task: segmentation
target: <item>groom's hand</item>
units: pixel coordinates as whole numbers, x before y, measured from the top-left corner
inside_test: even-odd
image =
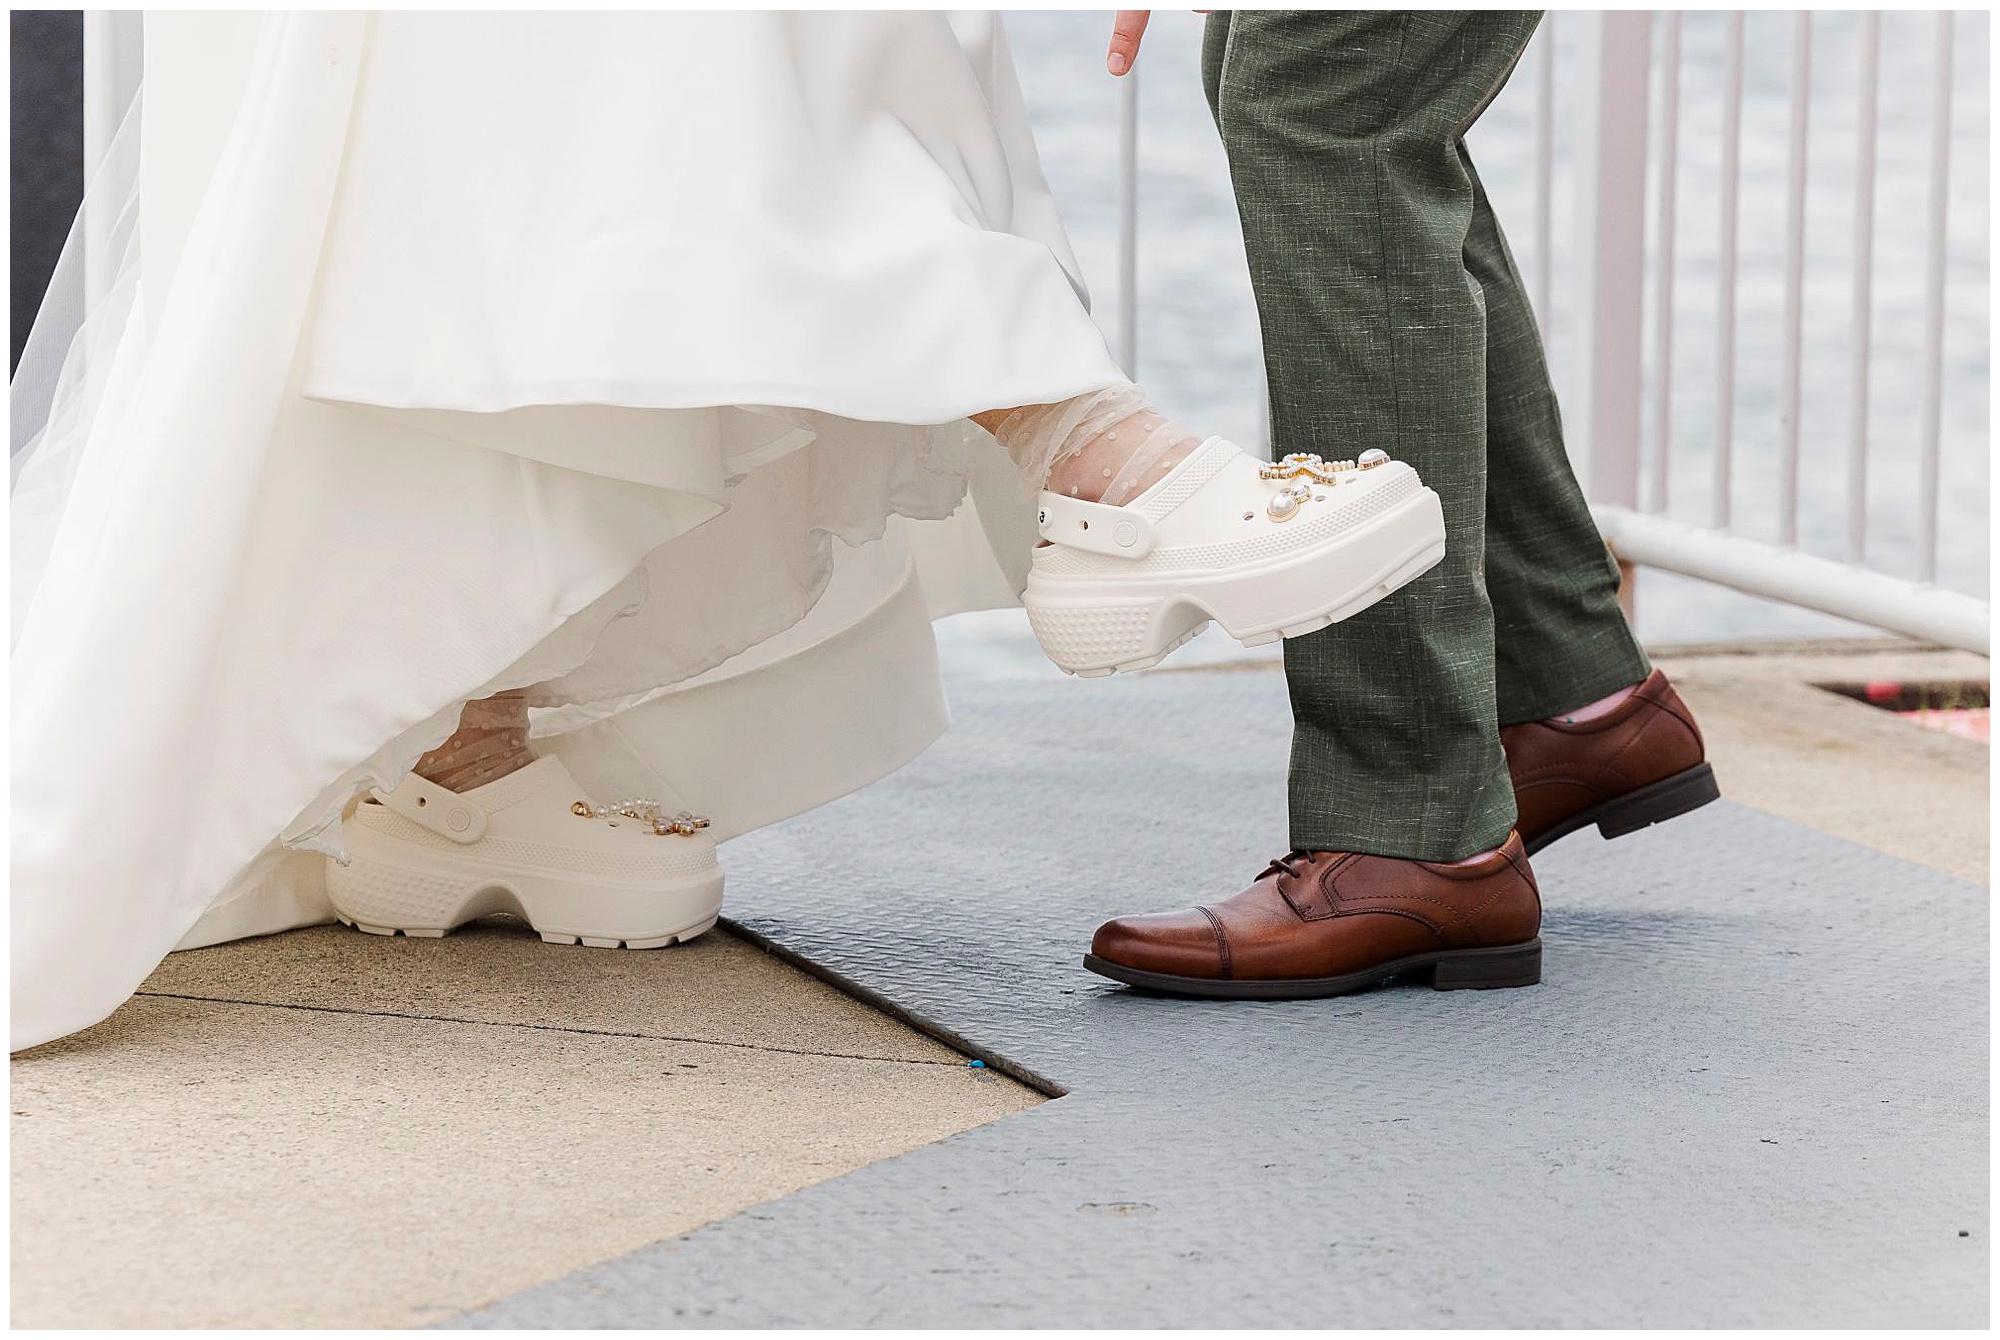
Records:
[[[1116,15],[1107,57],[1107,68],[1113,76],[1122,76],[1129,72],[1135,62],[1144,32],[1150,17],[1150,10],[1118,10]]]

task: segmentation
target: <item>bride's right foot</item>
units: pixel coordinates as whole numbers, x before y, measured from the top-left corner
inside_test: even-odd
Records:
[[[481,917],[506,912],[528,922],[545,941],[613,948],[657,948],[696,937],[716,923],[724,880],[705,821],[688,815],[652,815],[644,802],[604,807],[587,799],[558,758],[544,757],[489,784],[457,794],[412,773],[392,792],[375,791],[343,825],[349,863],[328,862],[326,887],[340,920],[370,933],[434,937]]]
[[[971,418],[996,437],[1028,478],[1045,490],[1088,502],[1125,503],[1155,484],[1202,444],[1203,439],[1154,410],[1139,387],[1126,383],[1063,401],[974,414]]]
[[[1357,462],[1330,462],[1302,454],[1268,466],[1220,437],[1209,439],[1124,506],[1109,506],[1046,490],[1039,497],[1039,526],[1045,544],[1035,549],[1023,602],[1042,649],[1061,670],[1087,677],[1151,666],[1214,620],[1247,647],[1303,635],[1362,611],[1435,565],[1443,557],[1445,538],[1440,502],[1410,467],[1378,451],[1364,452]]]
[[[1248,647],[1306,634],[1360,612],[1441,560],[1445,538],[1439,501],[1410,468],[1373,449],[1352,463],[1299,454],[1268,466],[1221,438],[1199,439],[1153,410],[1138,387],[1125,383],[1064,401],[975,414],[972,418],[995,436],[1030,480],[1039,481],[1040,544],[1034,551],[1023,601],[1043,650],[1059,668],[1080,676],[1149,667],[1214,621]]]

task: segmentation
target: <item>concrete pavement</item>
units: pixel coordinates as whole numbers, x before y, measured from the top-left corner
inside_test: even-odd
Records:
[[[1882,710],[1820,687],[1830,683],[1967,681],[1986,684],[1989,660],[1961,651],[1923,648],[1893,639],[1854,639],[1765,645],[1746,643],[1658,648],[1655,657],[1697,714],[1726,792],[1735,801],[1980,884],[1990,882],[1989,747],[1923,728]]]
[[[1180,905],[1232,891],[1282,845],[1288,714],[1280,676],[1253,671],[1139,675],[1078,684],[1021,680],[960,684],[952,734],[880,785],[730,847],[745,889],[732,914],[778,945],[1068,1088],[1062,1099],[511,1298],[454,1323],[474,1327],[1982,1326],[1988,1312],[1987,889],[1729,800],[1613,843],[1578,833],[1535,858],[1546,912],[1544,983],[1524,990],[1442,993],[1407,984],[1321,1002],[1188,1002],[1127,991],[1079,970],[1077,952],[1103,916]],[[1405,803],[1390,779],[1378,803]]]
[[[516,929],[479,928],[442,940],[382,939],[331,926],[175,955],[105,1024],[14,1059],[12,1323],[18,1327],[313,1327],[422,1325],[1040,1102],[1042,1097],[721,932],[658,954],[550,946]]]

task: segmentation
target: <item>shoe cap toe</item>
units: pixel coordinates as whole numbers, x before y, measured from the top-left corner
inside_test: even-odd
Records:
[[[1093,937],[1091,953],[1098,958],[1139,971],[1189,977],[1216,978],[1226,976],[1222,944],[1213,921],[1199,908],[1117,918],[1100,926]]]

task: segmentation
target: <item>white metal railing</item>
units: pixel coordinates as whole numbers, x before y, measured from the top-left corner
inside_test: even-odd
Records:
[[[1122,79],[1119,93],[1118,196],[1118,290],[1122,297],[1118,309],[1118,336],[1117,355],[1129,377],[1137,378],[1137,263],[1139,75],[1135,67]],[[1133,301],[1123,301],[1123,295],[1133,295]]]
[[[1871,567],[1869,509],[1871,389],[1882,366],[1871,339],[1879,290],[1876,237],[1882,15],[1862,14],[1855,44],[1852,248],[1848,277],[1847,429],[1838,500],[1802,498],[1804,374],[1807,352],[1808,229],[1828,226],[1809,209],[1817,15],[1790,15],[1787,60],[1747,65],[1752,54],[1745,12],[1567,12],[1549,18],[1509,96],[1532,96],[1534,149],[1531,290],[1546,334],[1560,283],[1573,357],[1564,388],[1572,457],[1605,537],[1625,563],[1668,570],[1919,638],[1985,653],[1990,637],[1990,603],[1937,585],[1938,570],[1955,15],[1936,13],[1931,58],[1920,393],[1913,440],[1891,444],[1916,476],[1914,577]],[[1747,383],[1738,343],[1746,68],[1787,70],[1779,365],[1769,385]],[[1685,130],[1691,111],[1717,114],[1709,424],[1675,423],[1675,391],[1685,385],[1674,355],[1682,312],[1681,177],[1689,170]],[[1135,75],[1127,77],[1121,113],[1118,330],[1128,370],[1135,364],[1137,199]],[[1743,467],[1738,408],[1747,391],[1775,398],[1774,477],[1757,495],[1738,498]],[[1695,23],[1720,25],[1721,76],[1714,107],[1691,104],[1683,79],[1685,38]],[[1706,429],[1707,497],[1700,523],[1669,514],[1670,484],[1699,462],[1675,445],[1698,426]],[[1578,104],[1565,122],[1575,226],[1559,258],[1555,227],[1558,90]],[[1581,25],[1572,61],[1559,61],[1552,26]],[[1802,548],[1802,512],[1817,536],[1833,530],[1835,556]]]
[[[1955,16],[1945,11],[1934,16],[1925,243],[1921,409],[1915,443],[1916,497],[1915,578],[1895,576],[1868,565],[1868,396],[1875,362],[1868,336],[1874,297],[1875,138],[1879,121],[1880,14],[1864,16],[1858,43],[1854,250],[1850,258],[1850,416],[1846,466],[1844,546],[1838,559],[1800,548],[1801,378],[1807,336],[1804,319],[1815,15],[1801,11],[1790,18],[1780,365],[1778,374],[1775,496],[1752,500],[1775,511],[1775,540],[1757,540],[1742,533],[1736,517],[1740,189],[1746,42],[1743,12],[1724,14],[1713,413],[1708,523],[1696,525],[1667,516],[1669,474],[1676,452],[1669,427],[1673,392],[1675,202],[1669,186],[1684,169],[1678,153],[1683,15],[1631,12],[1602,15],[1598,40],[1606,69],[1617,63],[1621,75],[1601,84],[1598,117],[1620,156],[1647,162],[1652,38],[1663,30],[1660,190],[1653,283],[1658,359],[1650,389],[1634,378],[1638,365],[1630,348],[1591,349],[1586,357],[1615,359],[1624,366],[1591,369],[1596,396],[1653,395],[1657,419],[1652,490],[1643,502],[1623,482],[1636,476],[1640,437],[1599,415],[1584,446],[1593,459],[1591,497],[1603,531],[1624,560],[1679,572],[1915,636],[1984,652],[1990,637],[1990,604],[1937,586],[1945,296]],[[1608,234],[1641,239],[1599,263],[1643,273],[1645,214],[1624,208],[1580,159],[1575,189],[1600,214],[1599,246]],[[1629,301],[1629,286],[1599,291],[1598,300]]]

